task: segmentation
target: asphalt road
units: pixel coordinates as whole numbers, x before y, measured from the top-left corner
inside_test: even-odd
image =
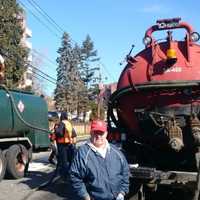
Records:
[[[48,159],[49,152],[41,153],[36,157],[43,155],[40,158],[30,163],[29,171],[27,175],[27,177],[21,179],[15,180],[4,179],[0,184],[0,200],[7,200],[5,199],[14,200],[24,200],[26,199],[31,200],[36,199],[40,199],[42,198],[43,200],[47,199],[51,200],[56,199],[56,200],[67,199],[67,197],[62,195],[62,190],[60,193],[60,189],[57,189],[61,187],[57,187],[57,185],[62,185],[62,187],[67,183],[63,183],[60,181],[55,182],[57,183],[52,183],[50,186],[45,188],[40,191],[35,191],[35,188],[51,179],[54,173],[55,167],[47,162],[47,157]]]
[[[51,152],[40,152],[42,153],[37,153],[33,155],[33,160],[30,164],[27,176],[26,177],[21,179],[15,180],[4,179],[4,180],[0,182],[0,200],[56,200],[65,200],[69,199],[72,200],[74,199],[72,194],[68,182],[64,181],[59,178],[46,187],[39,189],[41,190],[36,190],[40,185],[46,183],[51,179],[55,172],[55,165],[49,164],[48,159],[49,153]],[[83,143],[79,142],[79,145]]]

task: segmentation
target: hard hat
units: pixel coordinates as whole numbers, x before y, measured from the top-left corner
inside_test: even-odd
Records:
[[[95,132],[98,131],[103,133],[107,131],[107,124],[102,120],[93,120],[91,124],[91,132]]]

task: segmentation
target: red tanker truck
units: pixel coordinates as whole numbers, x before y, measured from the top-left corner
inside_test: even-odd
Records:
[[[110,131],[109,139],[116,138],[114,135],[120,133],[120,139],[122,150],[125,154],[130,165],[131,173],[131,181],[129,199],[136,200],[177,199],[197,200],[199,196],[200,184],[199,172],[200,152],[200,45],[196,43],[200,39],[200,35],[187,23],[183,22],[178,18],[157,20],[156,24],[150,27],[146,32],[143,41],[145,45],[144,49],[134,56],[127,55],[127,64],[121,74],[118,82],[117,89],[110,98],[108,108],[108,126]],[[166,33],[163,39],[157,39],[152,35],[156,32]],[[183,39],[175,40],[176,32],[181,33]],[[111,132],[115,129],[114,133]]]

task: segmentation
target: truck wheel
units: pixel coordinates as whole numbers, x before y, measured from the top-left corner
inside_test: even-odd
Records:
[[[7,173],[9,177],[16,179],[24,177],[25,173],[27,169],[28,162],[28,152],[26,148],[22,145],[12,145],[8,150],[6,154],[7,166]]]
[[[28,161],[25,167],[25,172],[24,176],[28,176],[28,171],[29,165],[32,160],[32,147],[27,150],[28,154]]]
[[[6,163],[4,155],[2,151],[0,149],[0,181],[4,178],[6,167]]]

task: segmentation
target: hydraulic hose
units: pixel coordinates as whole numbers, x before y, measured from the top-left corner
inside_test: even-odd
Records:
[[[140,91],[149,91],[154,90],[152,91],[159,90],[163,90],[178,89],[191,88],[193,87],[198,88],[200,84],[200,82],[195,80],[193,81],[163,81],[157,82],[159,81],[154,82],[150,82],[142,84],[135,84],[134,87],[137,92]],[[133,88],[132,86],[128,86],[123,88],[122,88],[115,91],[111,96],[109,100],[108,111],[108,115],[107,117],[109,126],[111,126],[109,117],[111,117],[112,120],[117,127],[120,127],[119,122],[114,115],[113,110],[114,107],[118,99],[123,96],[131,92],[133,92]]]
[[[37,187],[36,187],[32,189],[31,190],[23,199],[20,200],[26,200],[30,198],[34,193],[35,192],[43,189],[47,187],[51,184],[54,183],[60,179],[60,176],[57,176],[59,167],[58,163],[56,166],[56,168],[51,178],[49,178],[51,179],[43,183]]]
[[[117,99],[131,91],[132,91],[132,88],[123,88],[123,89],[115,91],[111,96],[108,103],[108,109],[107,116],[108,126],[111,127],[111,122],[110,118],[111,118],[117,128],[120,129],[121,127],[119,122],[116,118],[113,112],[114,107]]]
[[[16,106],[13,95],[11,93],[8,88],[4,85],[3,86],[1,83],[0,88],[4,89],[9,96],[10,101],[13,107],[16,114],[20,121],[30,128],[41,131],[49,133],[50,133],[52,132],[47,129],[40,128],[29,123],[23,119]]]
[[[13,106],[15,112],[20,121],[30,128],[42,131],[47,133],[51,133],[51,131],[49,131],[49,130],[37,127],[29,123],[23,119],[16,106],[13,95],[11,93],[8,88],[4,85],[3,86],[1,83],[0,88],[4,89],[9,96],[10,101]],[[57,161],[55,172],[54,170],[54,172],[51,178],[51,179],[37,187],[31,190],[22,200],[26,200],[26,199],[30,198],[30,197],[34,192],[42,189],[48,186],[52,183],[58,180],[59,179],[61,178],[59,177],[57,177],[59,166]]]

